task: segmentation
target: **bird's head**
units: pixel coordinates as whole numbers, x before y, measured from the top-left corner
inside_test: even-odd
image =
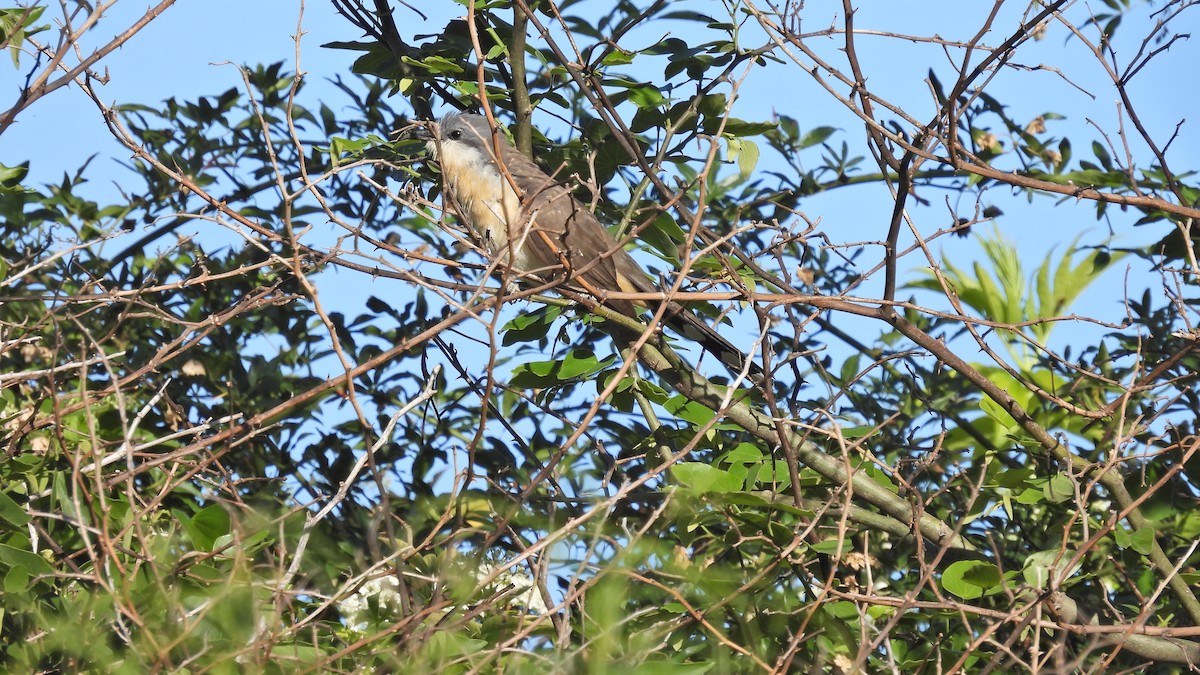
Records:
[[[432,158],[442,163],[491,164],[494,152],[492,140],[492,130],[486,118],[478,114],[454,112],[443,116],[439,122],[426,122],[424,127],[415,132],[412,136],[426,141],[426,148]],[[502,149],[509,144],[505,135],[499,134]]]

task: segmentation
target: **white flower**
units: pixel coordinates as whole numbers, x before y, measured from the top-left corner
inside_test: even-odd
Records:
[[[487,588],[495,592],[505,592],[511,605],[525,608],[526,613],[541,615],[549,612],[534,578],[529,574],[525,566],[516,566],[507,569],[497,575]],[[485,562],[478,569],[476,573],[477,580],[481,582],[493,574],[497,566]]]
[[[383,620],[395,617],[401,610],[401,597],[397,590],[400,582],[393,576],[383,576],[368,580],[352,595],[337,604],[347,627],[358,632],[364,632],[369,626],[371,619]]]
[[[188,377],[199,377],[206,374],[206,370],[202,362],[192,357],[181,366],[181,374]]]

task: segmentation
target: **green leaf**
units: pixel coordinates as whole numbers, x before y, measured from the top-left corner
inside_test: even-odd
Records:
[[[282,661],[299,664],[315,664],[325,658],[325,652],[321,649],[312,645],[292,643],[273,644],[272,655]]]
[[[30,7],[0,8],[0,41],[9,45],[14,67],[19,69],[23,44],[27,38],[48,29],[49,25],[33,26],[45,10],[45,6],[34,5]]]
[[[564,358],[558,372],[559,377],[566,379],[574,379],[597,372],[610,365],[616,358],[611,356],[603,361],[599,360],[590,350],[576,349],[568,353]]]
[[[1029,481],[1035,474],[1035,470],[1025,467],[1005,470],[999,472],[993,476],[994,484],[999,487],[1013,489],[1026,487]]]
[[[1018,426],[1015,419],[997,403],[989,398],[985,397],[980,399],[979,406],[986,414],[1000,424],[1005,429],[1009,431],[1017,430]]]
[[[627,90],[630,101],[639,108],[657,109],[668,101],[657,88],[644,85],[630,86]]]
[[[7,544],[0,544],[0,562],[11,567],[22,566],[30,573],[37,575],[50,575],[55,571],[48,562],[40,556],[28,550],[23,550]]]
[[[690,422],[697,427],[705,426],[715,415],[712,410],[698,403],[691,401],[680,395],[673,397],[664,404],[664,408],[670,413],[676,417]]]
[[[756,136],[776,129],[778,125],[773,122],[751,122],[735,118],[731,118],[726,121],[724,129],[724,134],[728,137],[741,137]]]
[[[491,47],[485,56],[485,61],[493,61],[502,55],[507,54],[508,50],[505,44],[498,42]]]
[[[1116,544],[1121,548],[1129,548],[1132,542],[1132,536],[1129,530],[1122,527],[1118,527],[1113,530],[1111,534]]]
[[[187,567],[187,573],[192,577],[208,583],[217,583],[228,579],[228,571],[216,566],[205,564],[194,564]]]
[[[679,253],[677,245],[685,240],[686,235],[675,220],[669,213],[660,212],[650,226],[643,229],[640,236],[641,240],[649,244],[667,260],[676,261]]]
[[[418,60],[407,56],[400,57],[404,63],[423,69],[434,75],[455,75],[464,73],[462,65],[459,61],[444,57],[433,55]]]
[[[1058,550],[1047,550],[1034,553],[1026,559],[1022,572],[1027,584],[1035,588],[1041,590],[1047,589],[1052,576],[1060,582],[1077,572],[1079,568],[1078,564],[1068,571],[1067,566],[1074,555],[1074,551],[1069,549],[1064,551]]]
[[[29,523],[30,517],[20,505],[5,492],[0,491],[0,518],[17,527],[23,527]]]
[[[871,462],[863,465],[860,470],[871,478],[877,483],[883,487],[894,493],[899,493],[899,487],[889,473],[875,463]]]
[[[677,20],[694,21],[706,24],[712,23],[715,20],[709,15],[695,11],[687,10],[678,10],[665,13],[658,18],[666,20]]]
[[[702,97],[697,107],[701,115],[715,120],[725,115],[728,100],[725,94],[707,94]]]
[[[758,146],[753,141],[735,138],[726,138],[729,148],[729,158],[737,162],[739,170],[739,182],[744,182],[752,175],[759,159],[760,153]]]
[[[522,364],[514,368],[510,382],[513,386],[525,388],[543,388],[581,379],[599,372],[615,362],[616,356],[610,356],[602,360],[598,359],[589,349],[575,349],[566,354],[561,361],[545,361]]]
[[[873,426],[863,425],[843,428],[840,433],[845,438],[855,439],[864,438],[878,430]]]
[[[26,568],[21,565],[14,565],[4,577],[3,586],[5,594],[19,593],[28,590],[29,586],[30,576]]]
[[[513,370],[510,383],[513,387],[534,389],[551,387],[561,384],[561,380],[556,376],[555,372],[558,365],[558,361],[538,361],[518,365]]]
[[[190,518],[178,510],[173,511],[187,533],[192,544],[197,550],[208,552],[213,550],[214,543],[222,536],[230,533],[230,521],[228,513],[218,504],[211,504],[203,508]]]
[[[664,404],[671,397],[670,393],[661,387],[644,379],[638,378],[635,380],[636,390],[642,394],[653,403]]]
[[[829,537],[810,546],[810,550],[819,553],[833,556],[839,558],[846,552],[853,549],[854,545],[852,542],[840,537]]]
[[[1043,490],[1047,500],[1053,503],[1059,503],[1071,499],[1075,494],[1075,484],[1069,476],[1060,473],[1053,476],[1043,485]]]
[[[464,634],[450,630],[440,630],[433,633],[424,647],[433,658],[443,659],[477,654],[487,647],[487,642],[468,637]]]
[[[975,599],[998,587],[1001,580],[1001,575],[999,569],[991,563],[980,561],[958,561],[947,567],[942,576],[942,586],[946,591],[963,599]]]
[[[837,131],[835,127],[822,126],[813,129],[806,133],[797,143],[797,148],[802,149],[819,145],[823,143]]]
[[[1024,490],[1016,496],[1016,500],[1019,504],[1026,505],[1030,505],[1042,503],[1045,499],[1045,492],[1041,489],[1036,489],[1031,487]]]
[[[1101,165],[1106,171],[1112,171],[1113,169],[1112,159],[1107,150],[1099,141],[1093,141],[1092,148],[1094,154]]]
[[[931,67],[928,71],[927,76],[932,90],[939,106],[944,105],[946,101],[946,97],[944,87],[937,76],[934,70]]]
[[[546,338],[553,324],[561,315],[562,307],[555,305],[548,305],[537,309],[519,314],[507,323],[503,328],[502,346],[508,346],[524,342],[536,342]]]
[[[741,442],[733,449],[721,456],[720,462],[729,464],[742,463],[746,464],[762,462],[765,458],[761,448],[752,443],[746,442]]]
[[[670,470],[676,481],[700,493],[712,492],[721,493],[736,492],[742,490],[742,480],[726,471],[699,462],[681,462],[672,466]]]
[[[631,63],[638,52],[627,51],[620,49],[613,49],[605,55],[601,61],[601,65],[608,66],[625,65]]]
[[[1149,555],[1153,547],[1155,536],[1155,531],[1151,528],[1147,527],[1136,530],[1130,538],[1130,545],[1134,550],[1143,555]]]
[[[20,188],[20,183],[28,173],[29,165],[29,161],[13,167],[0,163],[0,185],[4,188]]]
[[[351,139],[335,136],[331,139],[329,150],[331,157],[333,166],[338,166],[342,157],[346,155],[356,155],[365,149],[371,146],[372,142],[368,139]]]

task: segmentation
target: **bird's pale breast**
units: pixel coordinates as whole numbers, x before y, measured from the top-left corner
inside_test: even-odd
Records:
[[[524,216],[516,193],[496,168],[472,150],[452,151],[444,147],[439,160],[444,175],[450,179],[451,195],[462,217],[468,220],[467,224],[492,256],[501,256],[500,260],[517,271],[529,271],[536,268],[524,253]]]

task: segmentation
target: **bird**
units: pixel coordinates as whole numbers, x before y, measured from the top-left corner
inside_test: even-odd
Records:
[[[599,221],[595,214],[578,201],[567,186],[549,175],[512,145],[503,133],[494,133],[487,117],[469,112],[452,112],[435,122],[428,122],[412,135],[426,141],[427,154],[440,167],[443,193],[488,257],[507,269],[515,279],[532,277],[547,282],[559,281],[594,296],[601,304],[629,317],[640,318],[642,302],[606,297],[608,291],[655,293],[662,292],[652,278]],[[763,370],[703,320],[677,302],[667,301],[663,321],[668,328],[713,355],[736,374],[746,370],[752,381],[761,381]]]

